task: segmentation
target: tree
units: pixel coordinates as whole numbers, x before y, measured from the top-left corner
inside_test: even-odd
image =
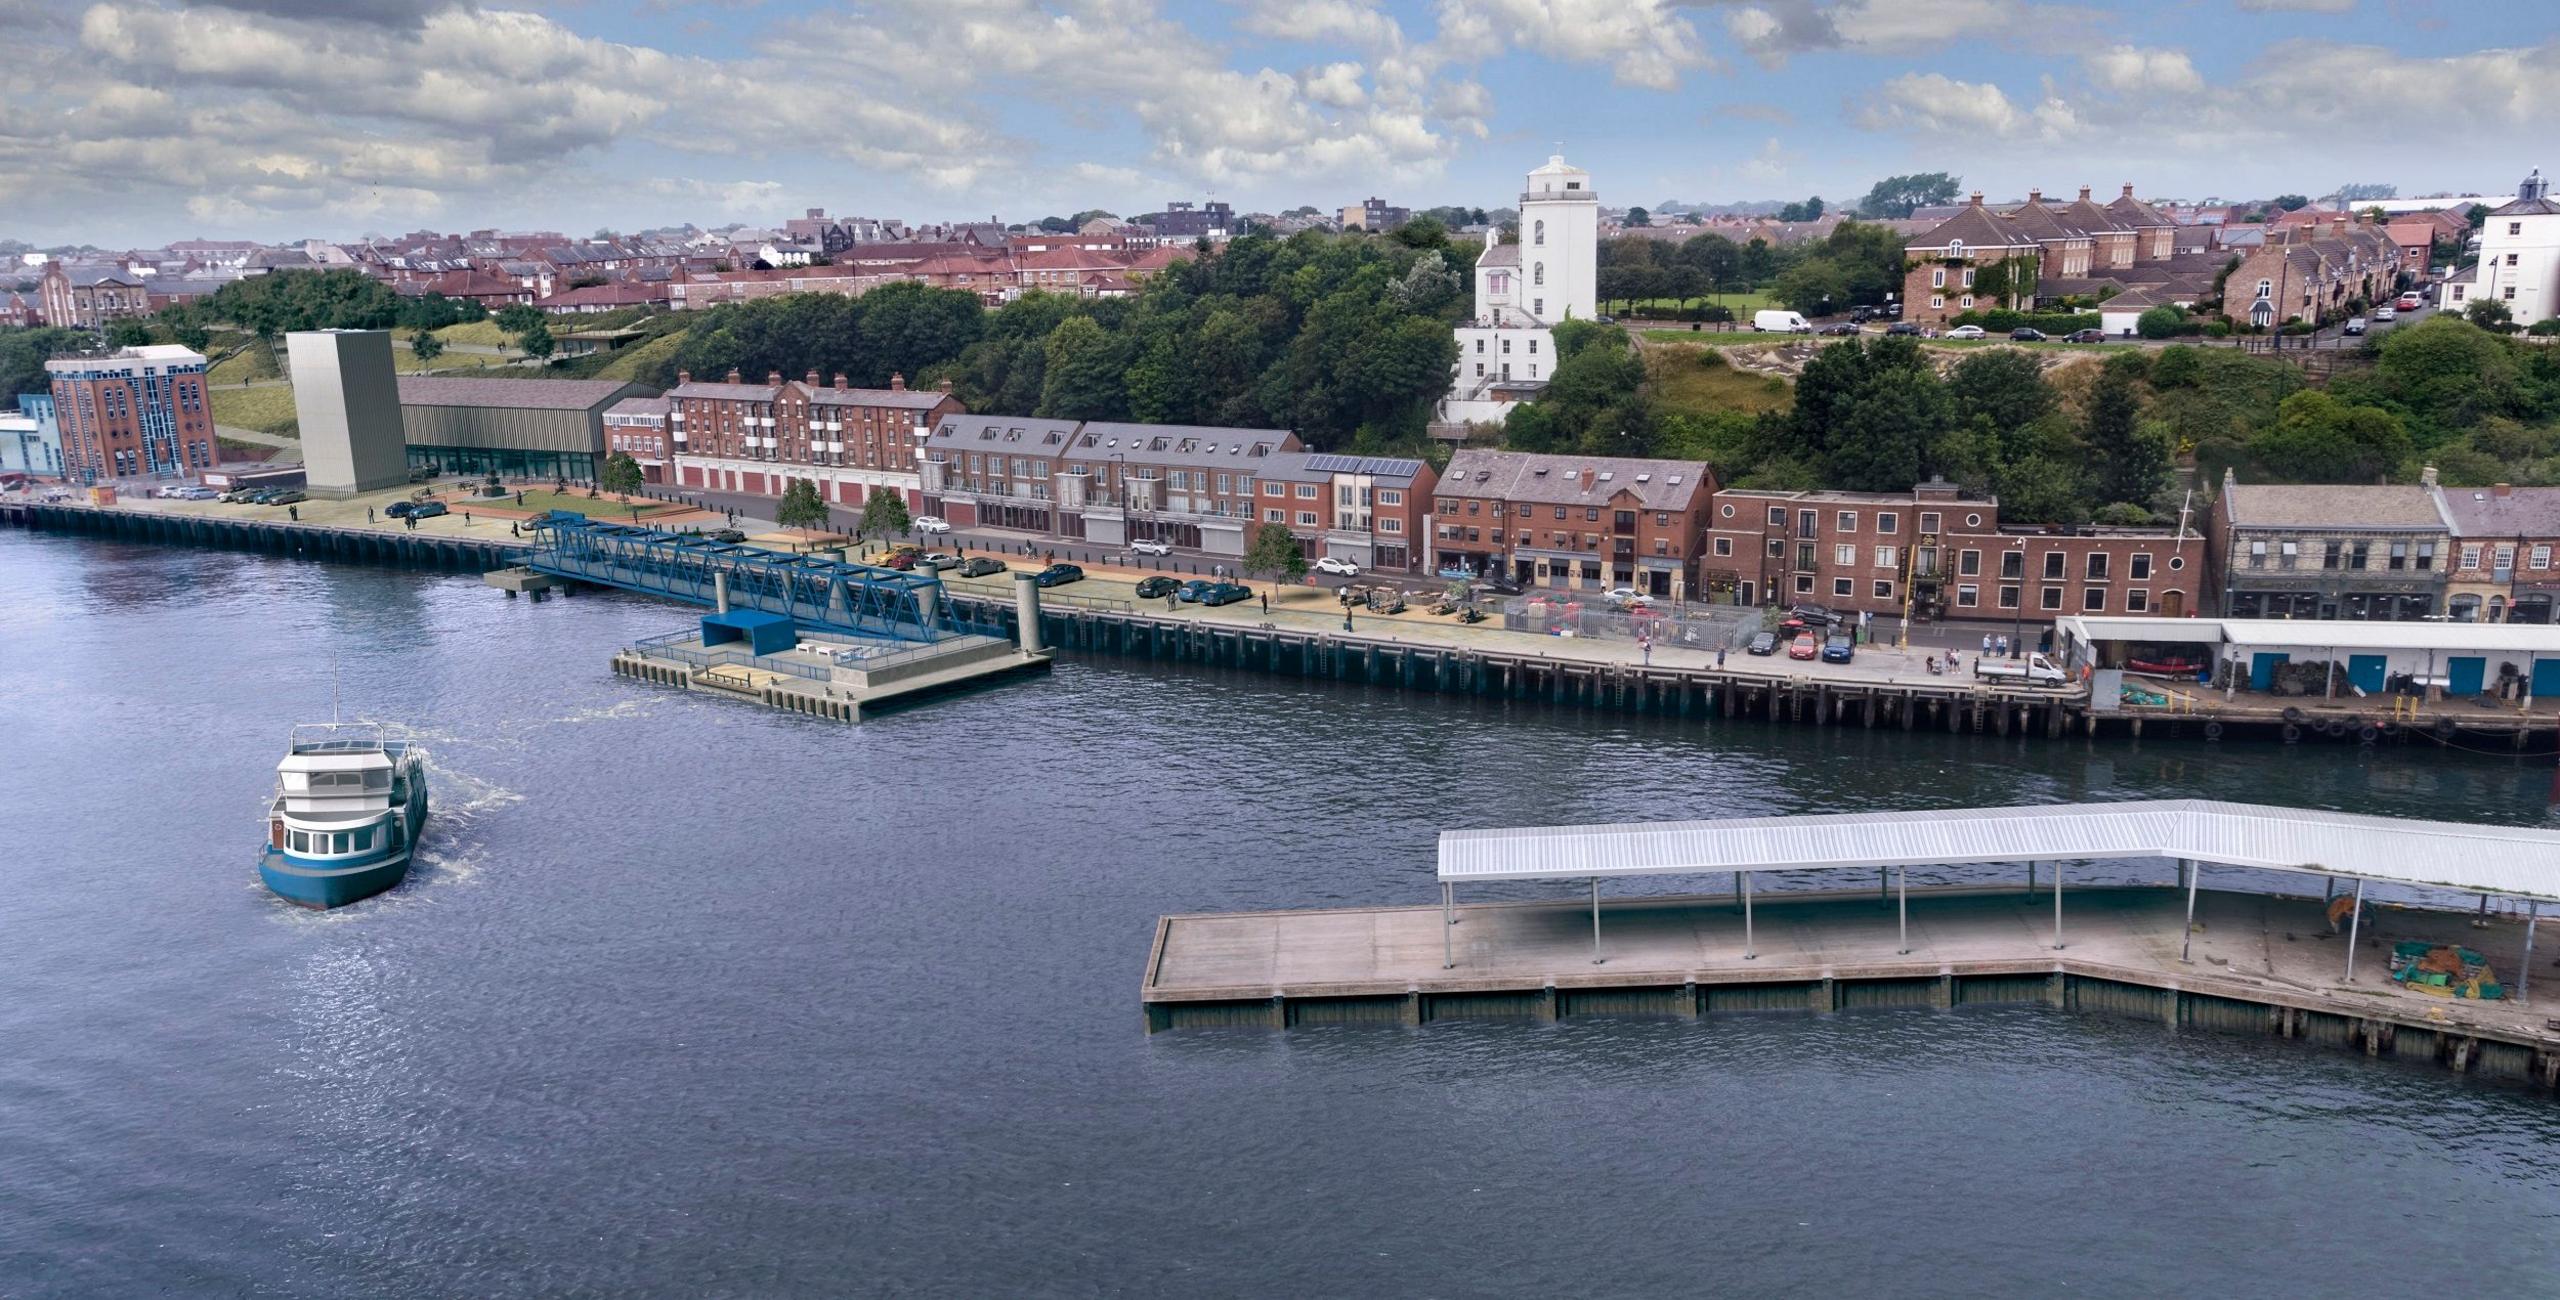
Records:
[[[2252,440],[2248,450],[2262,476],[2273,480],[2318,483],[2377,483],[2413,454],[2412,443],[2400,418],[2378,407],[2343,404],[2326,392],[2306,389],[2283,400],[2275,426]]]
[[[812,481],[794,478],[788,483],[776,509],[776,522],[784,528],[823,529],[830,523],[828,509]]]
[[[2119,358],[2105,365],[2090,395],[2084,437],[2089,447],[2097,492],[2102,501],[2145,505],[2164,487],[2169,469],[2170,451],[2166,430],[2141,421],[2140,369],[2136,365],[2118,364]]]
[[[2136,334],[2145,339],[2158,340],[2174,337],[2185,318],[2185,313],[2173,305],[2162,305],[2147,309],[2138,315],[2136,321]]]
[[[903,497],[893,488],[881,486],[873,488],[866,500],[857,531],[859,536],[886,536],[905,533],[910,529],[912,522]]]
[[[108,340],[114,346],[120,348],[142,347],[151,344],[153,337],[151,330],[146,324],[136,320],[125,320],[114,323],[108,331]]]
[[[1625,225],[1629,227],[1645,227],[1651,225],[1651,217],[1646,208],[1639,206],[1628,209],[1625,220]]]
[[[2297,211],[2307,206],[2310,201],[2308,197],[2300,194],[2283,194],[2272,200],[2272,206],[2287,212]]]
[[[415,357],[422,362],[431,362],[445,352],[445,345],[442,339],[433,332],[422,331],[411,337],[410,347]]]
[[[1044,384],[1037,414],[1051,418],[1082,420],[1105,420],[1119,418],[1127,404],[1125,380],[1130,360],[1124,348],[1091,317],[1077,316],[1064,321],[1044,340]]]
[[[2454,431],[2477,424],[2485,416],[2518,413],[2524,406],[2523,378],[2516,361],[2514,346],[2464,320],[2438,315],[2416,325],[2394,330],[2385,340],[2372,374],[2382,397],[2406,414],[2419,445],[2431,447]]]
[[[1264,523],[1257,530],[1241,565],[1247,573],[1294,582],[1307,572],[1307,564],[1298,540],[1283,524]]]
[[[627,452],[618,450],[609,454],[599,473],[598,484],[604,491],[625,495],[638,491],[644,483],[644,477],[641,468],[634,457]],[[787,492],[785,502],[790,500]]]
[[[49,391],[51,384],[43,363],[51,357],[76,351],[88,344],[86,332],[67,328],[39,327],[30,329],[0,330],[0,394],[14,395]]]
[[[1951,203],[1958,194],[1960,179],[1943,171],[1887,177],[1877,182],[1856,206],[1860,215],[1872,219],[1908,219],[1918,207]]]
[[[528,356],[539,359],[548,359],[556,349],[556,342],[546,323],[537,319],[530,328],[519,334],[517,341],[519,348]]]
[[[524,303],[514,303],[500,310],[495,317],[496,323],[502,332],[513,335],[523,334],[536,325],[543,323],[544,315],[539,309]]]
[[[1948,388],[1956,421],[1966,424],[1980,423],[2005,439],[2045,418],[2056,408],[2057,394],[2043,376],[2042,365],[2033,353],[2021,349],[1999,348],[1969,352],[1949,373]]]
[[[1826,260],[1815,259],[1803,261],[1781,273],[1769,288],[1769,296],[1779,304],[1809,315],[1827,314],[1832,307],[1846,305],[1848,294],[1847,280],[1838,267]]]
[[[1777,219],[1782,222],[1795,223],[1811,222],[1819,219],[1824,211],[1824,202],[1820,196],[1816,195],[1800,202],[1791,202],[1783,206],[1777,215]]]
[[[2502,300],[2484,298],[2470,302],[2463,314],[2463,319],[2476,326],[2494,333],[2509,333],[2514,331],[2512,312]]]

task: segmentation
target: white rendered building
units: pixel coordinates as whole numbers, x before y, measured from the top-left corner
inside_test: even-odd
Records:
[[[1441,402],[1438,418],[1443,423],[1498,422],[1552,377],[1555,361],[1551,325],[1567,319],[1592,319],[1596,314],[1598,200],[1588,173],[1552,155],[1546,164],[1528,173],[1521,197],[1517,244],[1501,244],[1499,231],[1489,231],[1475,270],[1476,318],[1456,329],[1460,353],[1450,394]]]
[[[2481,228],[2481,253],[2477,264],[2446,282],[2439,305],[2449,311],[2461,312],[2474,301],[2493,300],[2503,302],[2519,329],[2560,315],[2560,205],[2547,196],[2549,183],[2537,169],[2522,184],[2514,200],[2489,212]]]

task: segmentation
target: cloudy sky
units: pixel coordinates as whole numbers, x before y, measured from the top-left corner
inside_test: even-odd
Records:
[[[2534,0],[996,0],[100,0],[0,0],[0,237],[149,244],[187,236],[336,237],[425,226],[565,229],[774,220],[803,208],[916,219],[1156,209],[1167,199],[1217,196],[1245,209],[1344,204],[1374,192],[1399,203],[1502,205],[1558,141],[1612,203],[1860,195],[1880,175],[1946,169],[1996,194],[2135,181],[2150,197],[2318,193],[2347,181],[2391,181],[2405,193],[2511,189],[2560,113],[2560,6]]]

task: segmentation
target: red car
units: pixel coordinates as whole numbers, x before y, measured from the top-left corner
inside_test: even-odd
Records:
[[[1815,660],[1819,654],[1819,645],[1815,636],[1808,632],[1797,635],[1790,645],[1788,654],[1791,659],[1800,660]]]

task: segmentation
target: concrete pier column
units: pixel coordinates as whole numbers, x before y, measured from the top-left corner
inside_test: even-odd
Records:
[[[1020,647],[1025,653],[1038,653],[1043,647],[1040,623],[1039,590],[1033,574],[1017,573],[1015,595],[1018,620],[1018,639]]]
[[[927,628],[934,627],[937,618],[942,590],[938,585],[927,585],[916,588],[915,597],[919,621]]]
[[[714,572],[714,597],[715,611],[724,614],[730,612],[731,608],[728,581],[728,575],[724,572]]]

